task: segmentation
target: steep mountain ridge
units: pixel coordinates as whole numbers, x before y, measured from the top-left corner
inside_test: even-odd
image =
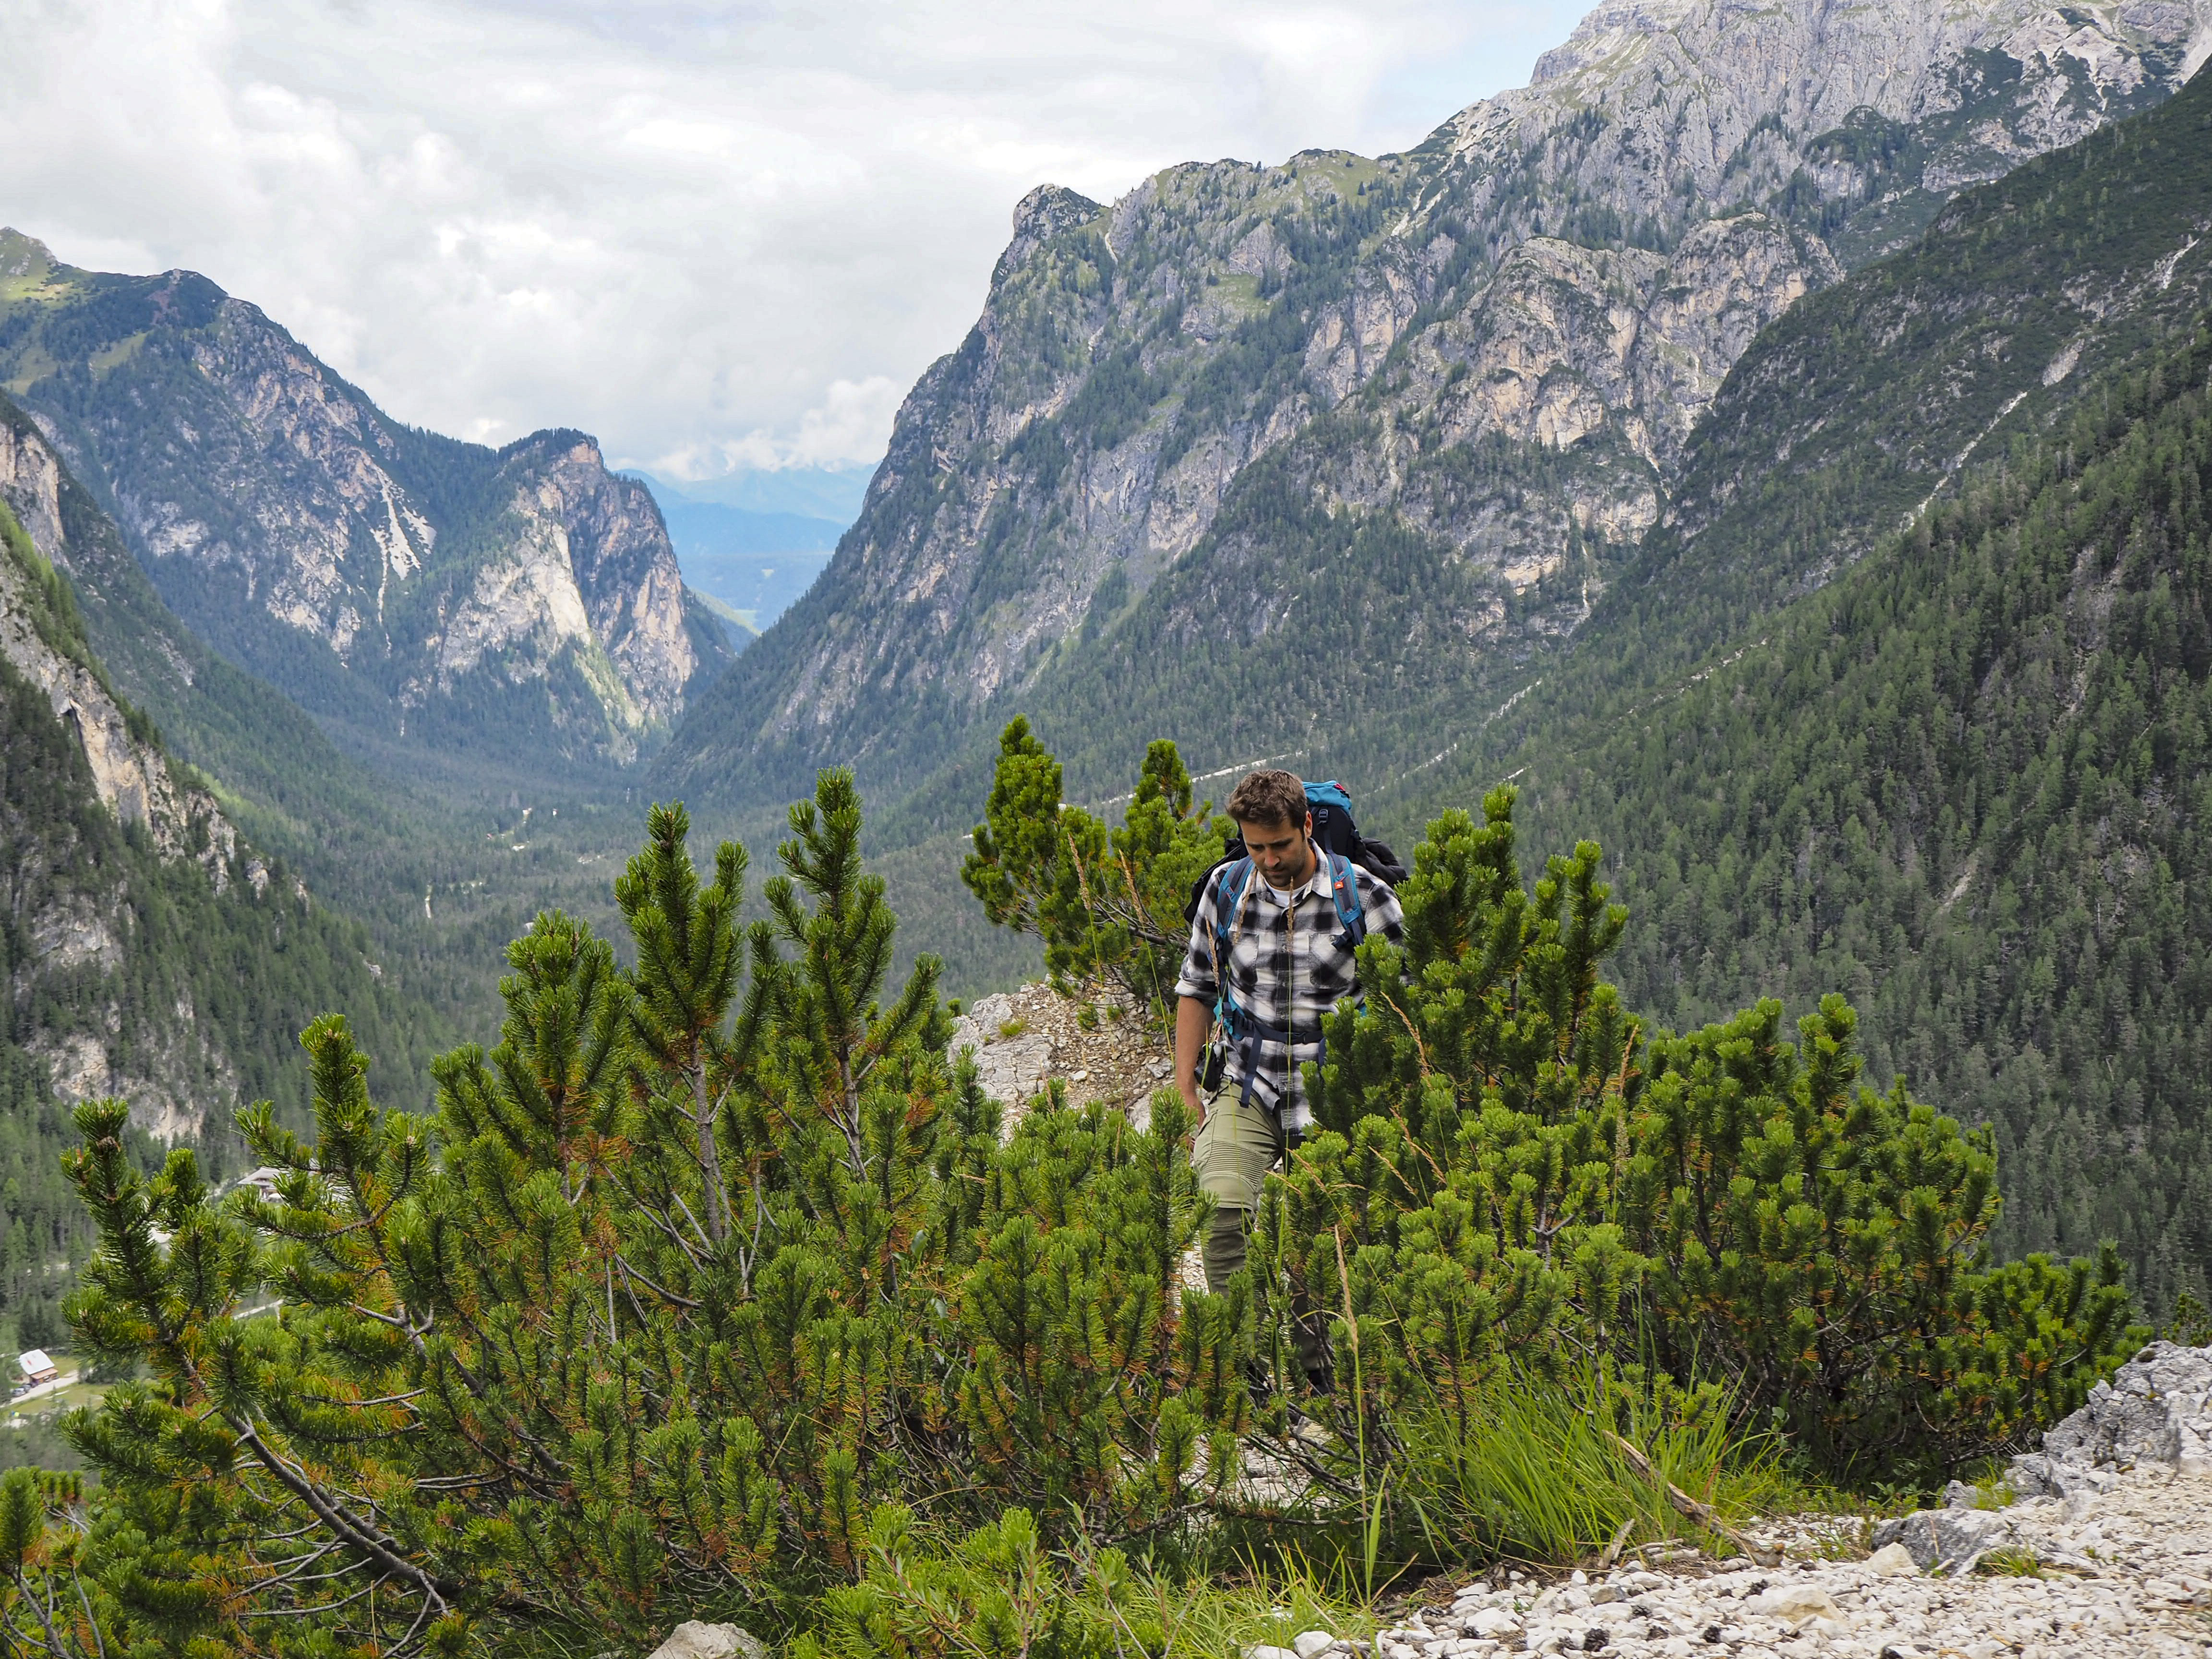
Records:
[[[872,787],[900,793],[963,756],[1018,701],[1066,750],[1078,788],[1126,772],[1145,729],[1202,732],[1195,762],[1291,750],[1310,755],[1352,704],[1312,708],[1310,662],[1352,664],[1359,715],[1370,739],[1479,694],[1514,658],[1575,626],[1660,513],[1695,421],[1756,332],[1802,296],[1919,231],[1956,190],[2167,96],[2212,43],[2212,4],[1714,4],[1604,6],[1541,64],[1534,86],[1473,106],[1401,157],[1309,152],[1273,168],[1230,162],[1168,169],[1109,208],[1049,185],[1024,199],[977,327],[909,395],[862,516],[818,584],[690,714],[659,764],[663,787],[741,806],[783,798],[824,759],[854,761]],[[950,827],[951,808],[918,810],[915,830]],[[1308,617],[1340,603],[1350,612],[1316,635]]]
[[[1834,988],[1854,998],[1873,1075],[1905,1073],[1916,1093],[1994,1131],[2008,1204],[1997,1240],[2009,1254],[2118,1242],[2153,1308],[2212,1285],[2212,1099],[2199,1054],[2212,1024],[2205,824],[2212,723],[2212,76],[2200,75],[2171,101],[1960,197],[1916,246],[1794,308],[1742,357],[1714,403],[1663,524],[1534,686],[1443,763],[1377,795],[1382,818],[1417,818],[1510,777],[1522,792],[1516,820],[1547,850],[1595,836],[1631,919],[1612,970],[1633,1005],[1675,1026],[1694,1026],[1764,995],[1801,1012]]]
[[[393,1082],[418,1085],[423,1064],[436,1027],[370,957],[361,926],[320,906],[295,874],[240,839],[210,786],[172,759],[152,723],[119,692],[88,641],[69,580],[39,541],[58,547],[53,483],[15,433],[0,431],[0,738],[7,775],[0,799],[0,867],[6,874],[6,1010],[0,1013],[0,1042],[32,1058],[55,1099],[127,1094],[139,1126],[162,1139],[199,1132],[212,1109],[227,1114],[258,1091],[295,1104],[304,1098],[291,1052],[293,1030],[322,1006],[347,1006],[379,1035]]]
[[[307,854],[311,870],[370,883],[410,826],[392,816],[392,798],[337,753],[313,722],[276,693],[222,661],[165,609],[121,538],[26,414],[0,397],[0,1345],[58,1340],[66,1333],[57,1306],[89,1240],[90,1223],[58,1160],[76,1139],[69,1113],[77,1099],[118,1093],[131,1101],[134,1143],[193,1139],[217,1173],[230,1155],[231,1115],[254,1098],[271,1098],[293,1122],[306,1118],[307,1085],[296,1034],[317,1013],[343,1008],[372,1053],[380,1087],[426,1101],[430,1054],[466,1032],[470,997],[425,940],[377,942],[258,833]],[[216,777],[180,761],[149,710],[185,734]]]
[[[253,307],[189,271],[133,278],[64,267],[28,237],[0,231],[0,379],[109,509],[170,607],[223,655],[284,690],[358,750],[495,756],[514,765],[627,765],[651,747],[732,655],[721,629],[685,590],[649,491],[607,471],[595,441],[578,432],[542,431],[495,452],[395,423]]]

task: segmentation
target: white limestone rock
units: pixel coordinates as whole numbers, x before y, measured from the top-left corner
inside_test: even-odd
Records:
[[[687,1620],[678,1625],[648,1659],[768,1659],[766,1644],[741,1626],[732,1624]]]
[[[1920,1570],[1918,1563],[1901,1543],[1890,1542],[1875,1550],[1869,1557],[1866,1564],[1869,1571],[1880,1577],[1909,1577],[1917,1575]]]
[[[2161,1340],[2144,1348],[2107,1382],[2098,1383],[2083,1407],[2046,1433],[2041,1458],[2016,1460],[2012,1485],[2021,1496],[2057,1491],[2063,1471],[2118,1470],[2137,1464],[2159,1464],[2191,1474],[2212,1474],[2212,1347],[2190,1349]]]
[[[1882,1522],[1875,1529],[1873,1542],[1879,1547],[1895,1543],[1902,1546],[1923,1571],[1941,1570],[1954,1577],[1970,1571],[1989,1551],[2013,1542],[2013,1523],[2009,1510],[1945,1508],[1922,1511]]]

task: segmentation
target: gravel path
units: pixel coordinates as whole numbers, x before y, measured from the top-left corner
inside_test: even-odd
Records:
[[[2043,1566],[2041,1577],[1923,1575],[1900,1544],[1858,1560],[1798,1560],[1775,1570],[1723,1562],[1718,1570],[1666,1572],[1635,1568],[1536,1591],[1533,1585],[1470,1585],[1453,1602],[1384,1629],[1377,1641],[1380,1659],[1480,1659],[1510,1653],[1603,1652],[1630,1659],[1642,1656],[1865,1659],[1994,1659],[2013,1654],[2029,1659],[2212,1655],[2212,1477],[2157,1472],[2120,1476],[2105,1493],[2023,1500],[2003,1512],[2011,1523],[2006,1548],[2079,1566]]]

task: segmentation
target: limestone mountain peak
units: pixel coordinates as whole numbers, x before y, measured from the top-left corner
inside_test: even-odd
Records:
[[[59,289],[27,251],[17,252],[24,275],[0,291],[0,315],[15,313],[0,355],[0,382],[24,404],[111,511],[167,603],[219,652],[283,690],[361,752],[487,750],[522,769],[624,766],[648,750],[732,654],[724,629],[684,586],[665,526],[645,487],[610,473],[595,440],[568,429],[538,432],[495,452],[395,422],[258,307],[189,271],[142,277],[74,271]]]
[[[1694,425],[1752,337],[1802,297],[1919,235],[1957,191],[2171,94],[2212,25],[2212,0],[2051,5],[2040,1],[1620,0],[1595,9],[1524,88],[1465,108],[1403,156],[1308,150],[1272,167],[1228,161],[1165,168],[1108,206],[1048,185],[1024,198],[976,326],[913,388],[860,520],[813,592],[744,656],[672,743],[665,785],[757,805],[785,797],[828,760],[854,762],[878,787],[914,785],[970,748],[1014,699],[1040,711],[1066,693],[1070,717],[1099,737],[1103,781],[1127,769],[1126,714],[1153,698],[1178,726],[1195,698],[1223,747],[1208,763],[1304,739],[1282,730],[1243,734],[1218,709],[1228,684],[1283,691],[1315,643],[1316,585],[1341,582],[1360,536],[1389,540],[1402,589],[1353,582],[1337,599],[1380,631],[1356,648],[1418,697],[1444,694],[1575,627],[1662,512]],[[1157,654],[1192,653],[1242,662],[1170,690]]]

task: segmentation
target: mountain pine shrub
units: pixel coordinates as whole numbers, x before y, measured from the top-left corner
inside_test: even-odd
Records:
[[[1062,769],[1021,716],[1006,727],[984,823],[976,826],[961,875],[993,922],[1041,936],[1052,981],[1065,991],[1087,982],[1111,981],[1140,1007],[1167,1015],[1188,933],[1182,915],[1190,886],[1218,860],[1236,826],[1206,802],[1193,810],[1194,784],[1172,741],[1155,740],[1149,746],[1121,827],[1114,829],[1083,807],[1061,802]]]
[[[1174,1103],[1143,1133],[1116,1115],[1042,1103],[1002,1145],[998,1109],[945,1050],[950,1029],[927,960],[895,995],[886,982],[893,920],[857,854],[861,810],[848,775],[830,772],[792,817],[762,921],[738,931],[744,856],[725,845],[702,882],[681,808],[659,808],[616,893],[639,950],[631,971],[575,920],[549,913],[510,948],[501,1043],[445,1056],[434,1116],[380,1109],[343,1019],[318,1020],[303,1038],[314,1075],[315,1138],[295,1139],[263,1107],[242,1122],[257,1157],[280,1170],[275,1200],[210,1193],[183,1150],[149,1182],[122,1156],[123,1103],[85,1105],[72,1172],[103,1237],[72,1312],[88,1347],[149,1366],[72,1428],[116,1502],[166,1509],[106,1559],[117,1641],[254,1643],[274,1652],[460,1651],[473,1641],[647,1645],[683,1617],[738,1616],[770,1629],[802,1620],[820,1592],[866,1579],[872,1540],[902,1511],[944,1537],[1030,1513],[1039,1547],[1138,1538],[1167,1558],[1238,1462],[1235,1439],[1249,1411],[1234,1322],[1177,1279],[1201,1216]]]
[[[1367,1002],[1325,1020],[1329,1060],[1312,1079],[1320,1133],[1271,1190],[1261,1219],[1269,1273],[1255,1280],[1263,1331],[1279,1369],[1291,1328],[1285,1285],[1302,1279],[1320,1305],[1340,1310],[1338,1345],[1365,1360],[1342,1407],[1375,1420],[1370,1438],[1390,1445],[1397,1413],[1472,1413],[1509,1353],[1524,1368],[1601,1359],[1683,1389],[1720,1389],[1741,1424],[1782,1428],[1797,1453],[1832,1478],[1930,1472],[2016,1442],[2078,1405],[2094,1380],[2141,1343],[2114,1252],[2063,1266],[2039,1256],[1997,1265],[1985,1245],[1999,1207],[1993,1144],[1896,1087],[1883,1094],[1860,1084],[1851,1009],[1832,994],[1788,1045],[1772,1000],[1693,1034],[1646,1033],[1597,973],[1626,920],[1597,878],[1600,848],[1584,842],[1524,893],[1514,854],[1513,792],[1500,787],[1484,801],[1484,822],[1449,811],[1431,826],[1404,891],[1406,947],[1375,937],[1361,947]]]
[[[1480,822],[1455,810],[1432,823],[1403,890],[1405,947],[1374,936],[1360,948],[1366,1000],[1326,1020],[1327,1061],[1310,1076],[1318,1128],[1263,1196],[1250,1285],[1257,1358],[1274,1382],[1260,1412],[1263,1438],[1347,1502],[1365,1502],[1411,1443],[1473,1433],[1509,1364],[1523,1377],[1599,1362],[1617,1376],[1618,1410],[1708,1412],[1718,1398],[1741,1431],[1782,1431],[1793,1454],[1830,1478],[1923,1476],[2021,1439],[2079,1404],[2090,1384],[2142,1340],[2112,1250],[2092,1261],[1994,1262],[1986,1242],[2000,1208],[1993,1144],[1896,1086],[1884,1094],[1861,1084],[1852,1009],[1832,995],[1788,1043],[1772,1000],[1688,1035],[1648,1030],[1598,975],[1627,919],[1599,878],[1600,848],[1583,842],[1526,890],[1516,854],[1513,790],[1489,794]],[[1341,1432],[1321,1452],[1299,1436],[1291,1287],[1335,1313],[1335,1395],[1324,1409]],[[1038,823],[1057,805],[1056,769],[1025,727],[1009,727],[999,781],[1025,785]],[[1072,940],[1085,931],[1065,888],[1050,926]],[[1033,886],[1062,875],[1042,854],[1024,866]]]

